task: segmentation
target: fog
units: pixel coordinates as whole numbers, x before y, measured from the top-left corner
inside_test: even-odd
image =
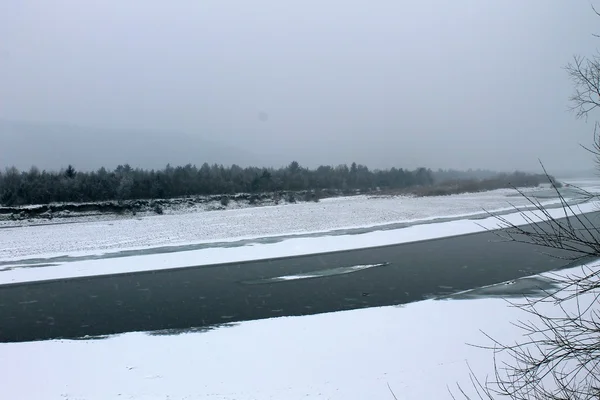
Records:
[[[600,40],[591,35],[600,32],[600,17],[595,16],[588,1],[506,0],[318,1],[286,2],[274,0],[232,1],[107,0],[100,2],[24,0],[0,4],[0,127],[0,166],[15,164],[22,168],[34,164],[46,168],[60,168],[73,161],[81,169],[127,162],[144,167],[175,164],[215,162],[280,166],[294,159],[307,166],[359,162],[375,168],[401,167],[521,169],[538,171],[538,157],[553,171],[591,168],[593,159],[578,147],[592,141],[593,121],[578,120],[568,109],[572,87],[564,68],[574,54],[593,55]],[[71,138],[58,136],[56,126],[70,126]]]

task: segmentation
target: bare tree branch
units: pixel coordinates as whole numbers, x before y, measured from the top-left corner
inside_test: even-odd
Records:
[[[600,55],[597,54],[590,58],[586,58],[579,56],[574,56],[572,62],[568,64],[565,68],[571,79],[574,85],[574,91],[570,98],[572,105],[571,110],[575,112],[578,118],[586,117],[593,110],[600,106]]]
[[[487,346],[475,346],[494,352],[494,378],[481,381],[469,366],[471,386],[475,394],[471,396],[458,384],[458,391],[464,398],[488,399],[505,398],[521,400],[542,399],[581,400],[600,399],[600,266],[596,263],[581,266],[579,274],[555,272],[547,275],[556,289],[548,290],[539,298],[508,302],[512,306],[517,308],[529,318],[513,323],[523,335],[521,340],[511,344],[503,343],[484,333],[491,344]],[[600,258],[600,231],[598,223],[566,199],[562,191],[552,180],[542,165],[559,200],[563,211],[559,219],[537,200],[517,189],[529,202],[534,214],[516,208],[528,225],[519,225],[502,216],[495,216],[503,230],[495,231],[503,240],[531,244],[544,248],[563,250],[565,254],[564,259],[575,262]],[[580,188],[573,188],[584,201],[596,201],[595,195]]]
[[[469,365],[469,374],[473,395],[469,395],[463,387],[457,385],[458,391],[463,398],[489,399],[504,398],[521,400],[544,399],[567,400],[600,399],[600,262],[581,266],[579,273],[556,272],[548,275],[555,288],[538,298],[509,303],[524,313],[527,318],[513,323],[524,335],[513,344],[503,343],[484,333],[490,342],[490,346],[476,346],[494,352],[494,379],[482,382]],[[582,213],[577,205],[567,201],[558,186],[552,180],[542,165],[547,176],[560,202],[563,212],[562,218],[557,218],[537,200],[520,191],[534,211],[528,213],[515,207],[528,225],[515,224],[505,217],[496,216],[500,228],[505,228],[499,233],[504,240],[522,243],[529,243],[542,248],[559,250],[562,258],[581,264],[585,261],[600,259],[600,224],[589,215]],[[590,113],[600,107],[600,52],[590,57],[575,56],[565,68],[574,85],[574,91],[570,98],[572,110],[578,118],[588,118]],[[593,146],[581,146],[594,157],[598,170],[600,170],[600,123],[595,121]],[[578,191],[582,201],[595,201],[595,195],[578,188],[570,188]],[[600,12],[592,5],[593,12],[600,17]]]

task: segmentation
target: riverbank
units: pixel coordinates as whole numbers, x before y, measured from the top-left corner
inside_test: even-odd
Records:
[[[166,213],[186,213],[250,208],[312,202],[318,202],[322,199],[367,196],[371,198],[386,197],[434,197],[483,193],[512,189],[509,177],[521,177],[516,173],[512,175],[500,175],[496,179],[476,180],[466,180],[443,182],[432,185],[411,187],[402,189],[350,189],[346,190],[328,189],[293,191],[279,191],[275,192],[204,195],[156,199],[115,200],[93,202],[36,204],[16,206],[0,206],[0,227],[10,225],[44,224],[51,223],[56,220],[61,223],[82,219],[136,216],[162,215]],[[550,189],[550,184],[540,184],[540,176],[523,174],[520,180],[524,184],[520,189],[529,192]],[[562,183],[557,182],[555,187],[562,187]]]
[[[283,204],[259,207],[231,208],[216,212],[194,212],[187,208],[165,209],[162,215],[139,213],[135,216],[131,214],[81,215],[63,219],[24,221],[6,221],[0,224],[5,229],[0,229],[0,260],[71,255],[83,252],[112,252],[133,249],[184,245],[213,242],[228,242],[251,239],[312,234],[326,234],[336,231],[344,231],[368,228],[402,228],[397,224],[410,224],[457,219],[485,214],[484,210],[497,212],[514,211],[513,206],[521,207],[530,206],[529,202],[513,190],[503,189],[483,193],[430,197],[384,196],[359,196],[328,198],[316,203]],[[532,189],[526,193],[540,197],[544,205],[551,206],[561,204],[552,190]]]

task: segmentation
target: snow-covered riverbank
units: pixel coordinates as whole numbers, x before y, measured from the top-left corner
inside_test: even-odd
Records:
[[[430,300],[399,307],[383,307],[299,317],[288,317],[231,324],[205,331],[128,333],[97,340],[58,340],[37,342],[0,344],[0,393],[3,398],[30,400],[104,400],[213,399],[217,400],[284,399],[330,399],[335,400],[392,399],[391,388],[398,399],[450,399],[449,388],[458,394],[457,383],[473,394],[469,376],[469,367],[483,380],[494,372],[493,352],[469,345],[490,345],[490,341],[483,332],[502,342],[511,343],[519,338],[520,330],[510,323],[528,317],[499,298],[477,298],[473,300]],[[577,273],[580,269],[575,268],[562,273]],[[577,306],[572,300],[566,307]]]
[[[503,189],[482,193],[432,197],[378,196],[356,196],[324,199],[317,203],[312,202],[271,206],[231,209],[210,212],[192,211],[165,211],[164,215],[132,216],[120,216],[110,215],[69,218],[70,223],[66,224],[56,219],[41,226],[22,221],[5,222],[0,232],[0,261],[20,257],[63,255],[77,252],[106,251],[220,241],[225,241],[295,234],[318,233],[361,227],[374,227],[398,223],[425,222],[441,218],[458,218],[480,214],[485,210],[494,211],[511,209],[511,205],[524,206],[528,204],[527,200],[517,195],[514,190]],[[557,198],[544,198],[543,203],[549,205],[558,204]],[[539,188],[534,193],[544,193]]]

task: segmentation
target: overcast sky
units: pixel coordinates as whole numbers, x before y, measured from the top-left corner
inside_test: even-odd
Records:
[[[592,166],[592,159],[577,147],[592,140],[592,121],[577,120],[568,110],[571,84],[563,68],[574,54],[593,55],[600,41],[591,34],[600,32],[600,18],[594,15],[588,0],[382,0],[374,1],[188,0],[115,0],[93,1],[68,0],[10,1],[0,2],[0,119],[36,122],[58,122],[96,128],[80,135],[100,135],[98,128],[176,132],[229,145],[261,156],[266,165],[280,165],[296,158],[303,165],[350,163],[354,161],[376,167],[405,166],[511,169],[535,169],[539,157],[552,169],[577,169]],[[172,161],[158,145],[150,156],[159,163]],[[37,153],[27,164],[44,163],[43,154]],[[0,144],[0,156],[14,150]],[[201,164],[203,160],[176,160],[180,162]],[[76,152],[95,151],[77,148]]]

